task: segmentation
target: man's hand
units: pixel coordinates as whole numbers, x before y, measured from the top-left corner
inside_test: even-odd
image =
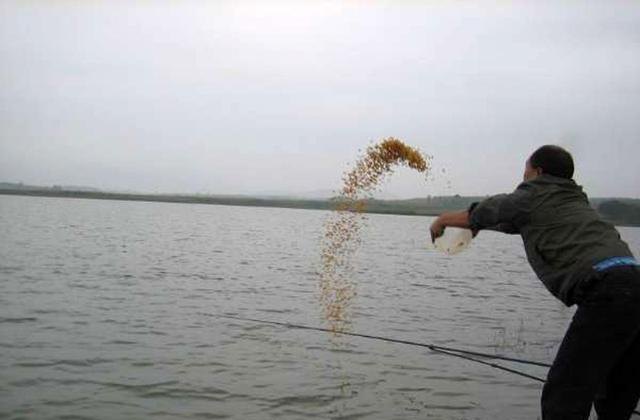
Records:
[[[469,215],[468,211],[460,211],[456,212],[447,212],[440,215],[432,224],[430,228],[431,239],[434,243],[435,240],[443,235],[446,227],[456,227],[469,229]],[[477,230],[473,235],[477,234]]]
[[[430,228],[430,231],[432,243],[434,243],[437,238],[443,235],[445,229],[445,225],[441,222],[441,217],[438,217],[432,224]]]

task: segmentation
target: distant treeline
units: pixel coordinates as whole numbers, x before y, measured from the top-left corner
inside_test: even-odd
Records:
[[[640,200],[620,199],[612,199],[610,200],[602,201],[597,207],[598,212],[606,219],[616,224],[625,225],[640,226]]]
[[[0,183],[0,194],[95,199],[207,204],[287,208],[329,210],[335,207],[336,201],[328,199],[304,199],[280,197],[263,197],[197,194],[188,195],[178,194],[154,194],[107,192],[85,187],[74,188],[57,186],[49,187],[42,187],[11,183]],[[382,200],[372,199],[367,201],[366,210],[369,213],[407,215],[435,216],[445,211],[465,209],[472,203],[483,199],[483,196],[438,196],[401,200]],[[640,226],[640,199],[616,198],[593,198],[590,203],[601,215],[605,219],[618,225]]]

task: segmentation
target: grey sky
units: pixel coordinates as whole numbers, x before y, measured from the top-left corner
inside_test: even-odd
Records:
[[[384,189],[393,196],[423,196],[429,194],[489,194],[513,189],[520,179],[525,158],[538,145],[555,142],[572,150],[577,162],[576,180],[593,196],[640,196],[640,3],[632,1],[433,2],[311,1],[284,2],[262,1],[4,1],[0,3],[0,180],[47,184],[71,184],[144,191],[238,193],[288,193],[336,189],[345,168],[370,141],[394,135],[434,156],[436,179],[425,183],[420,175],[401,170]]]

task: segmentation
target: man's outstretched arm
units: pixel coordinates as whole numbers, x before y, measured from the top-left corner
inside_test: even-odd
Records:
[[[442,235],[446,227],[455,227],[471,229],[474,235],[483,229],[500,231],[504,233],[513,234],[519,233],[519,226],[525,222],[528,217],[531,206],[531,186],[527,183],[522,183],[512,194],[500,194],[489,197],[478,203],[473,203],[468,210],[443,213],[433,222],[430,229],[432,242]]]

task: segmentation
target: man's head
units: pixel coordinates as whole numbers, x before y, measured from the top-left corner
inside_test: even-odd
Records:
[[[546,145],[539,148],[530,156],[525,165],[524,180],[528,181],[542,174],[546,174],[562,178],[569,179],[573,178],[574,168],[573,158],[570,153],[561,147],[553,145]]]

